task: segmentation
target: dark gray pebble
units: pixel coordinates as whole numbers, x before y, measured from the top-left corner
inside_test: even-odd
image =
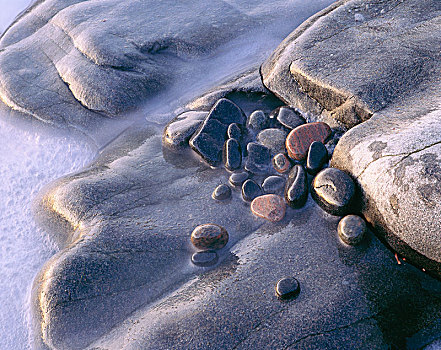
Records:
[[[250,129],[255,131],[259,131],[265,129],[268,125],[268,118],[263,111],[259,110],[255,110],[248,118],[247,127]]]
[[[203,267],[207,267],[212,266],[216,264],[218,260],[218,256],[216,252],[212,250],[208,250],[210,251],[203,251],[194,253],[191,258],[192,263],[198,266]]]
[[[242,196],[245,201],[251,201],[255,198],[263,194],[261,187],[254,181],[249,179],[243,183],[242,188]]]
[[[228,185],[224,184],[218,185],[215,189],[212,194],[212,198],[218,200],[223,200],[227,199],[231,197],[231,189]]]
[[[203,158],[209,165],[216,166],[221,162],[223,145],[226,139],[228,126],[232,123],[245,124],[246,118],[242,110],[230,100],[223,98],[218,100],[205,119],[191,138],[189,142],[191,148]]]
[[[241,129],[237,123],[234,123],[230,124],[227,130],[227,137],[230,138],[235,139],[238,141],[240,141],[242,137],[242,133]]]
[[[311,190],[311,194],[314,200],[326,211],[333,215],[345,215],[351,210],[351,206],[355,195],[355,185],[351,177],[341,170],[334,168],[327,168],[317,174],[312,183]]]
[[[268,170],[271,160],[271,154],[270,150],[266,147],[258,143],[254,142],[250,142],[247,146],[247,150],[248,156],[245,166],[245,170],[246,170],[255,174],[265,174]]]
[[[328,153],[327,149],[324,144],[318,141],[314,141],[310,146],[308,152],[307,159],[306,168],[309,173],[313,175],[317,174],[322,168],[324,164],[328,161]]]
[[[295,297],[299,294],[300,290],[300,285],[297,279],[293,277],[287,277],[289,278],[284,278],[278,281],[277,285],[276,286],[276,294],[279,298],[284,299],[291,299]]]
[[[307,175],[302,165],[298,164],[291,169],[286,185],[285,190],[285,199],[289,206],[295,208],[299,208],[303,207],[306,202],[308,194]]]
[[[271,153],[274,154],[280,153],[284,153],[286,149],[285,144],[286,138],[288,134],[283,130],[275,128],[271,128],[260,131],[257,137],[257,141],[261,144],[270,149]]]
[[[230,184],[236,187],[241,186],[249,177],[249,173],[247,172],[240,172],[236,173],[233,173],[229,178],[229,180]]]
[[[283,190],[285,186],[285,182],[286,182],[284,178],[280,176],[272,175],[274,176],[270,176],[265,179],[262,185],[262,187],[265,193],[270,194],[279,194],[283,193]]]
[[[232,171],[237,169],[240,168],[242,160],[242,156],[241,149],[239,143],[236,139],[232,138],[229,138],[225,143],[223,149],[223,161],[226,169]]]
[[[291,167],[291,163],[287,156],[282,153],[278,153],[280,154],[277,154],[273,157],[272,162],[274,169],[278,172],[283,174],[289,171]]]
[[[359,243],[363,240],[366,230],[366,224],[364,220],[360,216],[354,215],[348,215],[341,219],[338,225],[338,234],[341,240],[345,243],[349,245],[355,245]]]
[[[299,126],[305,123],[305,121],[303,117],[296,111],[294,109],[287,106],[282,106],[275,109],[272,113],[279,123],[284,126],[290,129],[294,129]]]

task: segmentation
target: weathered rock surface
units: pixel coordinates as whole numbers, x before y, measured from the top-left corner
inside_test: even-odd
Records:
[[[172,122],[168,124],[164,130],[163,137],[163,142],[164,146],[169,147],[173,149],[180,149],[188,146],[188,142],[191,137],[206,117],[209,112],[199,111],[188,111],[177,116]]]
[[[364,200],[363,214],[393,248],[430,272],[441,277],[441,207],[441,184],[439,160],[441,156],[441,82],[439,78],[441,73],[441,2],[436,0],[378,1],[351,1],[338,2],[309,19],[285,40],[262,67],[263,80],[266,86],[289,104],[319,116],[312,119],[328,121],[331,126],[351,127],[361,122],[342,137],[333,154],[332,165],[348,172],[359,182]]]
[[[279,153],[283,153],[286,151],[285,146],[285,142],[287,134],[285,131],[277,128],[271,128],[260,131],[257,137],[257,141],[261,144],[270,149],[271,153],[275,155]]]
[[[33,307],[38,349],[175,349],[331,348],[352,347],[364,349],[413,346],[418,349],[435,338],[439,329],[438,316],[441,312],[441,284],[410,265],[397,265],[393,255],[369,232],[364,243],[356,247],[342,246],[336,234],[338,219],[326,214],[310,200],[302,211],[288,211],[283,221],[261,225],[262,220],[254,218],[249,208],[237,194],[228,205],[211,200],[210,195],[220,178],[228,176],[224,170],[209,169],[190,159],[163,154],[160,133],[136,126],[103,150],[96,161],[83,171],[60,180],[47,189],[40,201],[42,220],[58,228],[57,236],[62,250],[47,263],[35,281]],[[189,241],[189,234],[196,226],[208,222],[217,222],[229,231],[229,244],[213,268],[200,268],[191,262],[194,249]],[[300,281],[302,290],[295,300],[285,303],[276,298],[274,288],[279,279],[293,275]]]

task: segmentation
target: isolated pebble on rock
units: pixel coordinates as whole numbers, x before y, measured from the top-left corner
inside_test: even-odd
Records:
[[[338,234],[341,240],[345,243],[349,245],[355,245],[360,243],[363,239],[367,230],[365,221],[359,216],[355,215],[347,215],[341,219],[338,225]]]
[[[253,200],[251,204],[251,210],[255,215],[265,219],[272,222],[276,222],[281,220],[284,218],[286,210],[286,206],[285,202],[283,198],[277,195],[273,194],[268,194],[257,197]]]
[[[307,155],[310,146],[312,142],[317,141],[324,143],[331,134],[331,130],[329,126],[325,123],[321,122],[315,122],[302,125],[296,128],[291,131],[286,139],[286,147],[289,157],[295,160],[303,160]]]
[[[293,277],[289,277],[279,280],[276,286],[276,295],[281,299],[290,299],[294,298],[299,294],[300,290],[300,285],[297,279]]]
[[[324,210],[333,215],[344,215],[349,213],[355,195],[355,185],[351,177],[341,170],[334,168],[327,168],[317,174],[312,183],[311,190],[311,194],[313,198]]]
[[[212,194],[212,198],[218,200],[225,200],[230,198],[231,196],[231,189],[228,185],[224,184],[220,184],[222,185],[217,186],[213,192]]]
[[[202,250],[207,250],[220,249],[224,247],[228,242],[229,236],[227,230],[221,226],[216,224],[204,224],[196,227],[193,231],[191,235],[191,240],[193,244],[197,249]]]

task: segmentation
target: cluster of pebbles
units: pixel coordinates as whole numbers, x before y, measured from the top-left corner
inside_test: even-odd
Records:
[[[209,112],[193,112],[167,126],[163,137],[171,145],[189,145],[207,164],[213,167],[222,166],[231,173],[228,184],[220,184],[212,193],[213,199],[221,201],[230,199],[233,194],[232,189],[240,190],[243,200],[251,203],[250,207],[254,215],[273,222],[283,220],[287,207],[300,208],[305,205],[310,188],[311,195],[321,208],[333,215],[343,216],[350,213],[356,191],[355,184],[349,175],[335,168],[328,168],[329,152],[335,142],[332,138],[333,132],[325,122],[315,122],[307,123],[300,113],[288,106],[278,107],[268,115],[261,110],[256,110],[247,117],[240,107],[228,99],[224,98],[218,100]],[[207,265],[207,259],[217,260],[216,249],[220,249],[227,243],[228,234],[224,228],[213,224],[206,224],[197,227],[193,232],[191,238],[195,247],[201,251],[191,258],[196,265]],[[363,219],[353,214],[342,219],[338,227],[339,237],[347,244],[356,244],[360,242],[366,229]]]

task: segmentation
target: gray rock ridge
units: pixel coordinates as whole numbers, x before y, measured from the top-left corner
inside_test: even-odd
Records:
[[[178,2],[168,0],[164,1],[108,0],[104,2],[92,0],[38,0],[17,18],[0,38],[0,98],[7,105],[41,121],[61,127],[75,128],[85,132],[98,127],[106,120],[138,108],[169,88],[193,75],[203,75],[204,72],[195,68],[222,52],[224,46],[233,41],[280,19],[280,13],[263,1],[240,1],[233,4],[220,0],[213,1],[189,0]],[[296,5],[288,5],[278,0],[278,5],[285,9],[281,18],[288,18],[293,14],[306,16],[315,8],[320,9],[332,0],[319,0],[304,10]]]
[[[36,207],[42,224],[59,228],[52,233],[58,238],[61,250],[45,266],[35,280],[33,291],[33,310],[37,349],[191,349],[312,348],[337,348],[343,344],[363,348],[387,348],[391,343],[402,349],[407,339],[421,331],[435,335],[414,341],[419,345],[429,342],[440,333],[435,321],[441,311],[440,284],[409,264],[397,265],[392,253],[371,234],[360,246],[351,250],[337,240],[338,218],[324,213],[310,198],[303,210],[289,209],[285,218],[277,224],[267,223],[251,215],[249,206],[242,201],[239,191],[234,191],[231,201],[225,203],[212,200],[211,192],[219,183],[227,181],[228,174],[222,170],[206,168],[196,159],[171,152],[162,147],[160,130],[135,125],[106,147],[88,168],[55,182],[43,192]],[[230,232],[230,243],[219,252],[220,262],[211,269],[197,268],[189,263],[193,252],[189,235],[195,226],[208,222],[220,224]],[[301,283],[301,293],[294,302],[281,302],[274,295],[274,286],[278,279],[293,274]]]
[[[363,214],[392,248],[437,277],[441,276],[440,216],[441,210],[439,193],[440,179],[438,174],[441,137],[440,127],[441,105],[440,81],[441,65],[439,48],[441,44],[441,3],[437,1],[351,1],[338,2],[309,19],[288,37],[262,66],[263,82],[272,92],[299,109],[309,109],[317,119],[328,120],[345,128],[352,128],[340,139],[330,164],[351,174],[358,182],[363,198]]]

